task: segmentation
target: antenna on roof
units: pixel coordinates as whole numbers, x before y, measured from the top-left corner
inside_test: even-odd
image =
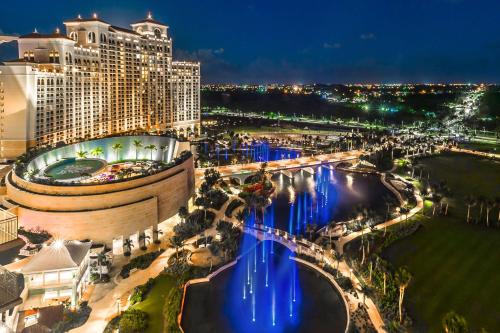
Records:
[[[77,18],[81,20],[82,18],[81,14],[78,14]]]
[[[148,18],[150,21],[152,18],[152,14],[150,10],[148,13],[147,19]]]
[[[55,34],[60,34],[60,30],[58,26],[55,31],[57,33]]]
[[[97,13],[94,12],[93,14],[93,18],[96,19],[98,18]]]
[[[38,33],[37,28],[35,26],[34,33]]]

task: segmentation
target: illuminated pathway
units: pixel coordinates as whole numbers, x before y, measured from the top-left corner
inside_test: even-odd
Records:
[[[267,162],[267,171],[272,172],[301,167],[308,167],[318,165],[324,163],[335,163],[345,161],[356,160],[365,152],[362,150],[352,150],[352,151],[303,157],[295,159],[290,159]],[[262,162],[254,162],[256,163],[241,164],[215,167],[213,168],[220,172],[222,177],[226,177],[242,175],[249,175],[259,170],[261,166]],[[197,168],[195,172],[197,186],[200,183],[206,168]]]

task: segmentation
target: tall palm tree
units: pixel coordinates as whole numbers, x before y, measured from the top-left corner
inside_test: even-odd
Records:
[[[139,149],[143,146],[143,144],[141,140],[136,139],[132,141],[134,142],[132,143],[135,148],[135,160],[138,160],[138,153]]]
[[[172,237],[171,236],[170,241],[171,245],[175,248],[176,252],[176,257],[178,260],[178,256],[179,248],[182,248],[183,246],[183,239],[176,235]]]
[[[443,328],[446,333],[467,333],[468,331],[468,326],[465,318],[459,315],[455,312],[454,311],[450,311],[443,316],[442,321]]]
[[[336,271],[337,269],[336,276],[338,279],[339,272],[339,268],[340,262],[343,258],[343,255],[340,253],[336,251],[334,253],[334,258],[337,262],[337,266]]]
[[[466,222],[469,223],[470,219],[470,208],[476,205],[477,204],[477,200],[472,196],[471,195],[467,195],[465,198],[465,203],[467,206],[467,217]]]
[[[489,216],[490,212],[495,206],[495,202],[492,200],[486,200],[485,204],[486,212],[486,226],[489,227]]]
[[[115,153],[115,160],[117,161],[119,160],[118,155],[119,152],[122,148],[123,150],[123,145],[120,143],[116,143],[114,144],[113,144],[111,148],[112,148],[112,149]]]
[[[169,146],[165,145],[161,145],[160,147],[161,155],[161,159],[163,162],[164,157],[165,149]]]
[[[78,158],[86,158],[88,153],[87,151],[77,151],[76,154]]]
[[[96,147],[90,151],[90,154],[94,157],[98,158],[99,156],[103,155],[104,152],[102,147]]]
[[[403,321],[403,309],[402,311],[403,302],[405,291],[411,279],[411,275],[409,271],[405,268],[404,267],[400,267],[396,272],[395,277],[396,283],[398,284],[399,288],[399,300],[398,304],[399,312],[400,323],[404,322]]]
[[[482,218],[483,213],[483,209],[486,202],[486,198],[484,196],[480,195],[479,197],[478,195],[477,201],[480,206],[479,217],[478,222],[480,222]]]
[[[153,144],[149,144],[151,145],[148,145],[144,147],[145,149],[150,151],[150,160],[153,160],[153,151],[156,151],[157,149],[157,147]]]

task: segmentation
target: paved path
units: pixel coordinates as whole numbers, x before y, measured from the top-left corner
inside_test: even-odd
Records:
[[[317,165],[323,163],[332,163],[359,158],[365,151],[360,150],[352,150],[352,151],[303,157],[295,159],[291,159],[267,162],[267,170],[270,172],[287,169]],[[252,163],[214,167],[220,172],[223,177],[240,174],[253,173],[259,170],[262,163],[258,162],[259,163]],[[204,174],[205,168],[198,168],[195,171],[196,181],[199,185]]]
[[[117,284],[111,283],[113,285],[105,284],[98,284],[95,289],[89,301],[89,305],[92,309],[90,316],[86,323],[82,326],[72,330],[69,332],[76,333],[86,333],[93,332],[98,333],[103,331],[110,319],[114,317],[117,313],[117,300],[133,288],[138,285],[144,284],[150,278],[156,277],[168,264],[168,258],[176,251],[172,249],[168,249],[163,253],[145,270],[139,270],[131,274],[129,278],[121,280]]]

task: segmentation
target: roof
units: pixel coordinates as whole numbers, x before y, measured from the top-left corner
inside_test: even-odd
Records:
[[[164,26],[168,26],[167,25],[163,23],[148,17],[148,18],[132,23],[134,24],[132,25],[144,23],[150,23]]]
[[[110,26],[110,30],[114,30],[127,33],[133,34],[138,36],[142,36],[140,34],[135,31],[128,29],[116,26]]]
[[[78,23],[93,22],[97,22],[106,24],[110,24],[109,23],[105,21],[98,18],[93,17],[91,18],[86,18],[76,17],[78,18],[66,20],[62,23]]]
[[[42,39],[55,39],[59,38],[69,40],[74,42],[72,39],[67,36],[63,34],[54,32],[55,33],[49,34],[41,34],[37,32],[32,32],[32,33],[20,36],[19,39],[35,39],[33,38]]]
[[[45,246],[36,254],[32,258],[21,270],[24,274],[29,273],[76,268],[80,265],[89,251],[91,246],[91,242],[70,241],[62,243],[59,241],[55,241],[49,246]]]

